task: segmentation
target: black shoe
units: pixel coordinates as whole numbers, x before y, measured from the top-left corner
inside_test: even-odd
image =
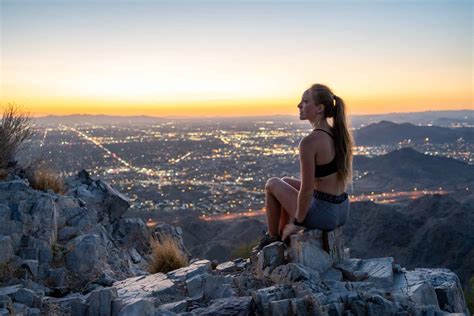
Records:
[[[268,232],[265,232],[264,236],[261,239],[258,245],[257,249],[260,250],[264,248],[266,246],[272,243],[277,241],[281,241],[281,237],[278,235],[274,237],[270,236]]]

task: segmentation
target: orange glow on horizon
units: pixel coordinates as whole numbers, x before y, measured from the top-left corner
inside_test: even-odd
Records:
[[[97,114],[128,116],[137,115],[162,116],[235,116],[270,115],[298,115],[297,108],[298,98],[265,99],[219,100],[208,100],[189,102],[163,102],[149,103],[126,101],[89,100],[80,98],[70,99],[61,99],[41,100],[30,98],[18,98],[18,100],[2,101],[1,106],[5,105],[9,102],[16,103],[36,117],[48,115],[61,115],[82,114],[99,115]],[[394,112],[419,112],[429,110],[455,110],[470,109],[472,105],[472,97],[468,95],[452,97],[448,95],[423,97],[419,96],[405,96],[379,97],[373,96],[346,98],[341,95],[346,103],[348,115],[380,114]]]

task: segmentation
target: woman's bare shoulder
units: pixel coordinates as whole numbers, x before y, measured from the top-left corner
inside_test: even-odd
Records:
[[[299,144],[299,147],[302,148],[307,148],[312,147],[310,148],[315,148],[317,147],[320,140],[317,136],[312,133],[310,133],[302,138]]]

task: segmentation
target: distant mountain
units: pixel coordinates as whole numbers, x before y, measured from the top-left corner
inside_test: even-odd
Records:
[[[381,144],[390,145],[396,144],[399,142],[406,141],[410,139],[412,144],[422,144],[427,142],[432,143],[452,143],[458,141],[461,137],[465,142],[474,143],[474,128],[465,127],[459,128],[451,128],[435,126],[419,126],[408,123],[399,124],[389,121],[384,120],[377,123],[372,124],[355,131],[354,136],[356,144],[366,146],[383,145]]]
[[[417,266],[436,267],[443,267],[451,269],[457,273],[463,283],[474,274],[474,213],[470,204],[460,203],[448,195],[428,195],[415,200],[405,207],[397,209],[393,206],[377,204],[370,202],[359,202],[351,203],[350,218],[343,230],[346,242],[351,250],[351,257],[367,258],[377,256],[382,257],[392,255],[396,261],[409,268]]]
[[[354,189],[356,192],[379,191],[388,191],[392,189],[401,190],[413,190],[414,187],[423,188],[435,188],[442,187],[446,189],[452,189],[456,188],[461,189],[467,186],[473,187],[474,181],[474,166],[455,159],[438,156],[426,155],[415,150],[409,147],[406,147],[383,155],[370,158],[362,156],[355,156],[353,160],[353,167],[363,178],[356,178],[354,182]],[[362,174],[368,172],[365,176]]]
[[[161,122],[166,119],[161,117],[145,116],[122,116],[100,115],[75,114],[73,115],[69,115],[61,116],[51,115],[42,117],[34,118],[34,123],[41,125],[74,124],[105,124],[103,125],[112,124],[151,124]]]
[[[446,111],[433,111],[411,112],[375,114],[363,115],[355,115],[351,116],[351,124],[354,128],[358,128],[364,125],[376,123],[385,120],[397,123],[406,123],[427,125],[429,124],[448,127],[453,125],[468,126],[474,126],[474,110],[448,110]]]

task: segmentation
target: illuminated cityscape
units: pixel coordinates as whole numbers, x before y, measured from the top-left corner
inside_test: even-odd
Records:
[[[265,181],[270,177],[299,176],[298,141],[311,130],[302,122],[260,121],[256,120],[227,122],[170,120],[166,122],[144,125],[123,124],[115,125],[109,124],[93,125],[89,124],[45,126],[38,126],[37,137],[31,146],[33,158],[40,156],[49,166],[69,177],[85,168],[94,177],[104,179],[128,195],[138,209],[169,211],[180,209],[195,209],[204,214],[224,214],[262,211]],[[355,165],[353,191],[347,190],[353,201],[371,200],[380,203],[392,203],[402,199],[409,199],[427,192],[445,193],[444,188],[414,188],[409,193],[393,187],[390,192],[364,192],[358,189],[357,183],[367,175],[367,171],[357,170]],[[417,151],[431,155],[441,155],[472,164],[472,144],[461,141],[447,144],[431,144],[427,138],[425,143],[413,146]],[[355,146],[354,151],[356,156],[375,157],[403,147],[411,146],[411,139],[394,145],[366,146]]]

